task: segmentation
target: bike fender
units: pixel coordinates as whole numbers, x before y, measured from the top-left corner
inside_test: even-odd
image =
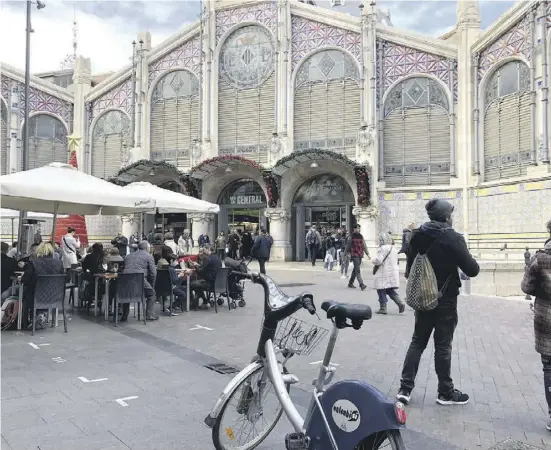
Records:
[[[372,386],[362,381],[345,380],[335,383],[328,388],[319,399],[331,431],[338,445],[339,450],[351,450],[365,438],[376,432],[392,429],[401,429],[406,427],[397,421],[394,410],[395,402],[388,400],[382,393]],[[306,434],[311,440],[311,450],[326,450],[332,447],[323,418],[317,407],[305,423]]]
[[[227,384],[222,393],[221,393],[209,415],[204,420],[206,425],[210,428],[214,427],[214,423],[221,411],[228,397],[230,397],[241,383],[254,371],[258,368],[262,366],[262,362],[253,362],[247,366],[240,372]]]

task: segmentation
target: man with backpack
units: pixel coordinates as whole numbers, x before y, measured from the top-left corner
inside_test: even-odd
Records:
[[[461,284],[458,268],[469,277],[475,277],[479,272],[479,265],[469,252],[463,236],[452,229],[452,215],[454,208],[452,204],[442,199],[432,199],[425,206],[430,221],[424,224],[418,230],[413,230],[409,246],[405,276],[408,280],[406,292],[406,303],[415,309],[415,326],[412,340],[405,358],[402,374],[401,385],[397,398],[405,404],[409,403],[421,357],[434,330],[435,358],[435,369],[439,380],[437,403],[444,405],[463,405],[469,401],[469,396],[454,388],[451,372],[451,356],[453,336],[458,322],[457,299]]]

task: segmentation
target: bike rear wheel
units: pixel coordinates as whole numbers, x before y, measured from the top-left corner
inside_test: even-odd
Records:
[[[228,398],[218,416],[213,428],[212,435],[214,445],[217,450],[228,450],[232,449],[251,450],[257,447],[271,432],[281,417],[283,411],[275,392],[274,387],[266,374],[264,385],[262,382],[265,368],[261,366],[254,370],[234,391]],[[231,416],[237,416],[233,421]]]
[[[366,438],[356,446],[355,450],[406,450],[406,448],[399,430],[386,430],[384,431],[378,432],[371,435]]]

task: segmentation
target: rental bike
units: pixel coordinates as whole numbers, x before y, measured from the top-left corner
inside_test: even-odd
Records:
[[[248,450],[255,448],[272,432],[284,411],[295,431],[285,435],[286,450],[366,450],[387,448],[394,450],[406,450],[399,430],[405,428],[406,415],[403,403],[390,401],[378,390],[366,382],[355,380],[339,381],[328,387],[335,373],[335,367],[331,361],[339,330],[350,327],[357,330],[373,315],[368,305],[347,304],[334,301],[324,301],[321,307],[333,324],[325,354],[317,379],[313,383],[313,393],[305,419],[300,415],[289,394],[290,386],[298,382],[298,378],[287,371],[287,363],[293,355],[308,355],[330,331],[291,316],[303,307],[312,315],[316,313],[312,295],[306,293],[296,296],[286,296],[272,279],[264,275],[245,273],[240,276],[262,286],[264,290],[264,318],[257,353],[250,364],[234,377],[225,388],[205,421],[212,430],[213,443],[217,450],[241,449]]]

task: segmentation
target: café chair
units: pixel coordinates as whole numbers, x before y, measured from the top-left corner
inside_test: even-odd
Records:
[[[56,310],[61,308],[63,317],[65,334],[67,331],[67,319],[64,304],[65,304],[66,282],[66,274],[51,274],[49,275],[38,275],[33,301],[32,322],[32,335],[34,336],[36,324],[36,311],[39,309]],[[55,326],[55,320],[51,320],[51,327]]]

